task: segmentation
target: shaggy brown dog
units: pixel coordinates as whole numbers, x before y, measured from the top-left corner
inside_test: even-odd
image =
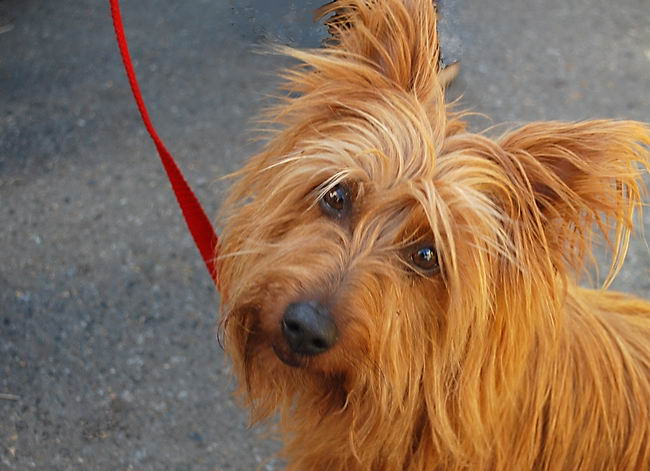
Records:
[[[577,286],[590,261],[593,237],[602,232],[615,253],[609,280],[619,271],[625,254],[634,210],[640,206],[641,170],[648,165],[650,132],[646,125],[630,121],[536,122],[493,138],[467,131],[463,114],[445,102],[440,75],[435,11],[430,0],[340,0],[323,9],[324,15],[335,10],[336,43],[320,51],[285,51],[303,64],[285,72],[287,98],[269,113],[276,129],[266,147],[240,170],[226,204],[219,265],[223,295],[222,324],[225,344],[240,382],[240,393],[255,421],[277,416],[289,470],[648,470],[650,459],[650,303],[625,295]]]

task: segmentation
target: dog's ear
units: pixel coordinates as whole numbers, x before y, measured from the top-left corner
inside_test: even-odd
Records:
[[[577,269],[582,268],[585,256],[589,254],[595,226],[599,228],[614,251],[611,278],[620,267],[620,256],[624,255],[635,209],[640,207],[643,184],[641,171],[649,168],[650,154],[650,128],[645,124],[629,121],[596,120],[576,123],[550,122],[533,123],[503,135],[499,142],[511,162],[514,186],[522,191],[520,198],[528,200],[539,225],[549,247],[558,252],[557,256]]]
[[[416,0],[335,0],[318,9],[317,16],[330,18],[326,21],[333,39],[333,48],[361,59],[370,64],[393,85],[415,94],[424,101],[430,99],[432,93],[452,80],[458,70],[458,66],[451,67],[445,74],[440,75],[441,67],[436,23],[437,19],[435,2]]]

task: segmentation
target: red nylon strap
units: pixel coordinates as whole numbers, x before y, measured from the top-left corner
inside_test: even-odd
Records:
[[[215,265],[216,253],[218,238],[214,229],[197,198],[188,184],[172,156],[166,148],[157,133],[151,121],[143,100],[133,67],[122,22],[119,4],[119,0],[109,0],[116,37],[130,85],[142,119],[157,149],[161,161],[166,172],[179,205],[197,247],[213,280],[218,286],[218,276]]]

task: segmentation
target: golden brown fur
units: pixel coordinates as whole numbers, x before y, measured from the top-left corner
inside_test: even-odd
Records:
[[[241,169],[226,202],[219,261],[224,341],[240,383],[239,393],[255,421],[277,417],[289,470],[598,470],[647,469],[650,458],[650,303],[627,295],[577,286],[592,260],[591,244],[598,233],[604,234],[614,253],[609,280],[618,272],[625,254],[634,211],[641,206],[641,170],[648,167],[650,132],[645,124],[627,121],[536,122],[493,138],[467,131],[461,113],[445,103],[439,67],[434,8],[429,0],[339,0],[323,10],[345,12],[333,26],[338,43],[319,51],[285,50],[303,64],[285,72],[288,97],[267,115],[276,128],[265,148]],[[333,349],[292,368],[279,360],[270,345],[281,340],[279,321],[288,304],[308,296],[327,299],[342,336]],[[353,188],[354,214],[345,225],[323,216],[317,200],[340,181]],[[403,255],[406,246],[419,239],[434,240],[441,267],[439,274],[424,277],[409,269]]]

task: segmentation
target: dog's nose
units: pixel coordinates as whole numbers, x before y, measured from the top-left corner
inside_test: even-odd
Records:
[[[313,356],[320,354],[332,348],[338,339],[338,330],[327,308],[314,301],[291,303],[287,308],[281,322],[282,332],[289,346],[293,352],[304,355]]]

